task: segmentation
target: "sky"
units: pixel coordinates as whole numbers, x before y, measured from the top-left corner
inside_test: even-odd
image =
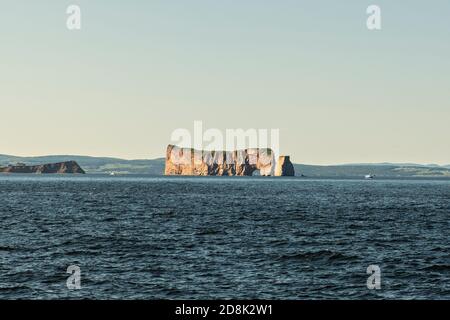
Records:
[[[67,154],[120,157],[130,159],[163,157],[173,131],[179,128],[193,129],[195,120],[202,121],[204,128],[231,129],[280,129],[280,151],[297,163],[318,164],[385,162],[402,162],[450,164],[450,4],[449,0],[422,1],[336,0],[295,1],[287,0],[247,1],[184,0],[158,1],[74,0],[0,1],[0,154],[24,156]],[[69,31],[66,26],[66,8],[73,3],[81,8],[81,30]],[[368,30],[366,8],[374,3],[381,8],[381,30]]]

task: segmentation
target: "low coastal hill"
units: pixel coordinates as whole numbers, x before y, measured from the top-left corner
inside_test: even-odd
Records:
[[[450,178],[450,166],[421,165],[417,164],[366,164],[344,165],[338,165],[324,166],[312,165],[294,164],[295,171],[309,177],[328,177],[332,178],[347,177],[362,177],[368,174],[375,175],[376,177],[391,178],[438,177],[446,177]]]
[[[0,167],[5,167],[9,165],[14,165],[18,163],[23,163],[27,165],[38,165],[48,163],[52,163],[74,161],[78,163],[84,170],[87,174],[107,174],[113,172],[125,174],[141,174],[162,175],[164,171],[165,158],[149,160],[128,160],[116,158],[106,157],[76,156],[78,155],[63,155],[28,157],[20,157],[0,154]]]
[[[313,178],[328,177],[333,178],[362,177],[367,174],[371,174],[384,178],[400,178],[427,177],[450,178],[450,165],[440,166],[436,165],[404,164],[382,163],[380,164],[361,164],[339,165],[325,166],[298,164],[294,164],[295,172],[297,176],[305,175],[304,176]],[[71,161],[75,161],[89,174],[108,174],[112,172],[120,174],[139,174],[160,175],[164,174],[165,158],[134,160],[128,160],[116,158],[66,155],[31,157],[21,157],[6,155],[0,155],[0,167],[4,167],[21,163],[28,165],[39,165],[47,163],[54,163]]]
[[[11,173],[34,174],[85,174],[85,171],[74,161],[65,161],[67,162],[50,163],[46,164],[32,165],[28,165],[21,163],[14,165],[10,165],[2,167],[0,165],[0,173]]]

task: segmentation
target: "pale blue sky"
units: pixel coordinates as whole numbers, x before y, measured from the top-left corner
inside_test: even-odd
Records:
[[[324,1],[189,0],[177,1],[115,1],[111,0],[51,1],[1,0],[0,27],[0,104],[1,108],[0,153],[20,155],[75,154],[132,158],[151,158],[163,156],[173,130],[179,128],[192,129],[194,120],[202,120],[206,128],[280,128],[281,153],[292,155],[294,162],[322,164],[390,161],[450,164],[450,4],[449,0],[421,1]],[[82,31],[66,30],[66,9],[71,3],[80,5],[82,12]],[[380,5],[382,12],[382,31],[369,31],[366,27],[366,7],[371,4]]]

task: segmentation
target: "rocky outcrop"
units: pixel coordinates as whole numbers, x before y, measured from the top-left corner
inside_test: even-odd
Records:
[[[259,170],[261,175],[268,176],[273,174],[274,162],[274,155],[272,150],[259,148],[231,151],[211,151],[197,150],[190,148],[183,148],[173,145],[169,145],[166,152],[165,171],[165,175],[180,175],[203,176],[251,176],[255,171]]]
[[[85,174],[85,171],[74,161],[69,161],[65,162],[47,164],[30,166],[19,164],[21,165],[11,165],[7,167],[0,168],[0,173],[17,173],[34,174],[32,173],[41,174],[55,174],[53,173],[62,174]]]
[[[277,163],[275,171],[275,176],[294,176],[295,172],[294,167],[290,160],[290,156],[280,156]]]

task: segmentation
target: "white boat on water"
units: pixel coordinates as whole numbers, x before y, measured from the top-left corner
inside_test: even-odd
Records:
[[[365,179],[374,179],[375,175],[370,174],[366,174],[368,175],[365,175]]]

